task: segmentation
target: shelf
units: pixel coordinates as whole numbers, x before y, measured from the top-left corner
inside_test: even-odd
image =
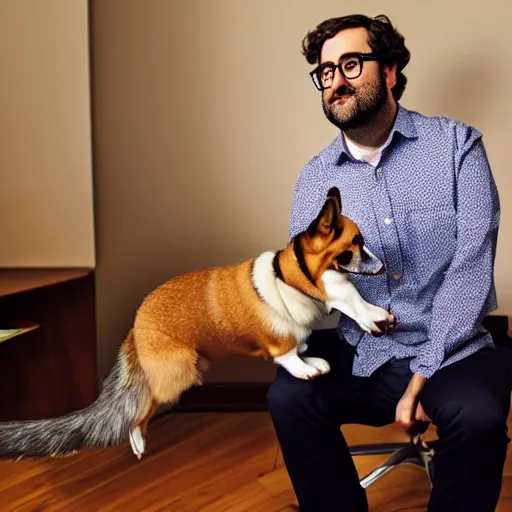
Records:
[[[97,396],[95,309],[95,269],[81,268],[12,268],[0,267],[0,331],[15,330],[0,338],[0,389],[8,389],[9,393],[0,394],[0,421],[31,420],[60,416],[89,406]]]
[[[93,270],[84,268],[18,268],[13,269],[9,268],[0,268],[0,297],[8,296],[69,281],[81,278],[89,275]]]
[[[3,329],[4,328],[0,329],[0,344],[15,337],[20,336],[26,333],[34,330],[40,327],[37,323],[18,327],[11,327]]]

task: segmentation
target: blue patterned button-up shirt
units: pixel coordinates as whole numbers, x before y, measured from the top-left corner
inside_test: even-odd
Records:
[[[352,157],[340,135],[305,165],[297,181],[291,208],[290,237],[306,228],[319,212],[330,187],[337,186],[341,193],[343,213],[357,223],[370,250],[386,264],[387,272],[378,276],[350,276],[364,299],[393,313],[397,318],[397,332],[379,337],[374,337],[361,331],[354,321],[342,314],[338,329],[339,334],[356,347],[353,371],[354,375],[367,376],[391,358],[410,358],[411,371],[429,378],[440,368],[493,344],[491,336],[481,325],[482,317],[497,307],[494,283],[494,263],[500,213],[499,198],[483,144],[481,133],[466,124],[441,117],[428,117],[399,106],[392,133],[375,167]]]

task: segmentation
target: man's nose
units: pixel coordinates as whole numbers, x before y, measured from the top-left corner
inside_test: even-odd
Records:
[[[347,80],[338,67],[335,70],[332,83],[332,87],[333,91],[336,91],[339,87],[343,86],[341,85],[347,86],[349,82]]]

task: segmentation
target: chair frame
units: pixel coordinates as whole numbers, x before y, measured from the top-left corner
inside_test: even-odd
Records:
[[[363,488],[367,488],[391,470],[402,465],[411,464],[422,468],[426,471],[432,487],[434,478],[434,455],[438,444],[437,440],[426,442],[422,439],[422,435],[428,427],[428,423],[420,423],[412,431],[409,442],[359,445],[350,446],[349,449],[352,456],[391,454],[383,463],[360,479],[360,483]],[[490,332],[496,345],[512,349],[512,339],[509,335],[509,320],[507,315],[488,315],[483,320],[484,327]]]
[[[376,468],[360,479],[361,486],[366,489],[391,470],[397,467],[408,464],[417,466],[425,470],[432,486],[434,477],[433,460],[437,441],[425,442],[421,436],[428,425],[420,432],[414,433],[411,437],[409,442],[399,443],[391,443],[364,445],[355,445],[350,447],[351,456],[390,454],[392,455]]]

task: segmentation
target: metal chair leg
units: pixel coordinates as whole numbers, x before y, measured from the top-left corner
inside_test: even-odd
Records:
[[[362,488],[367,488],[384,475],[396,467],[407,464],[415,465],[422,468],[427,472],[431,485],[433,480],[433,474],[432,459],[434,454],[434,450],[432,446],[426,444],[419,434],[412,438],[410,443],[403,445],[396,449],[388,459],[361,479],[360,481]],[[373,447],[355,446],[351,448],[352,455],[364,455],[380,453],[386,453],[385,448],[387,446],[388,454],[390,447],[397,448],[397,444],[393,445],[377,445]]]

